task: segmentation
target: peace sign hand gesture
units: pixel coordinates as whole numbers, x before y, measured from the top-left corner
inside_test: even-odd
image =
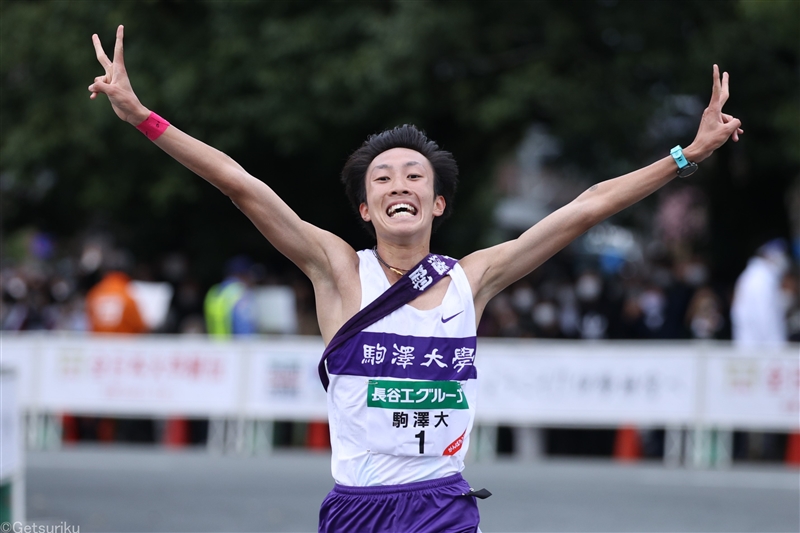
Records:
[[[131,86],[124,63],[123,52],[123,37],[124,29],[121,24],[117,29],[113,60],[109,60],[103,49],[97,34],[91,35],[98,61],[105,70],[105,74],[95,78],[94,83],[88,87],[91,99],[95,99],[100,92],[108,97],[114,111],[118,117],[134,125],[138,125],[149,117],[149,110],[142,105],[136,96]]]
[[[736,143],[739,139],[739,135],[744,134],[740,120],[722,112],[722,108],[729,96],[729,77],[727,72],[723,73],[721,80],[718,67],[715,63],[713,67],[713,84],[711,100],[709,106],[704,110],[695,140],[684,152],[691,152],[691,157],[687,155],[691,161],[699,162],[710,156],[712,152],[718,148],[730,138]]]

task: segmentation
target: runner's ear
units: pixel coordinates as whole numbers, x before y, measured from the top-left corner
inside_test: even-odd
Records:
[[[434,216],[440,216],[444,213],[446,206],[446,201],[443,195],[438,195],[435,199],[434,204],[434,208],[433,212]]]
[[[369,209],[366,203],[361,203],[359,206],[359,212],[362,218],[365,222],[370,222],[371,220],[369,213]]]

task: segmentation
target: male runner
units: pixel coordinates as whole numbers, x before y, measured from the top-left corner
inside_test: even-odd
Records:
[[[475,411],[475,328],[488,301],[506,287],[527,274],[594,225],[656,191],[677,176],[686,176],[730,138],[738,142],[741,121],[721,112],[728,97],[728,77],[714,65],[712,96],[693,142],[683,150],[678,147],[658,161],[634,172],[597,184],[513,240],[468,255],[457,262],[429,252],[433,221],[447,214],[457,172],[453,158],[411,125],[372,135],[348,160],[342,177],[363,221],[374,229],[376,248],[356,253],[343,239],[301,220],[265,183],[250,175],[231,158],[174,127],[141,104],[132,89],[123,61],[123,26],[118,27],[113,61],[106,56],[96,34],[92,37],[98,60],[106,71],[89,86],[91,99],[103,92],[117,115],[145,133],[157,146],[229,197],[279,251],[295,263],[312,280],[320,329],[327,348],[320,376],[327,385],[332,444],[332,469],[336,485],[321,507],[319,530],[327,532],[476,532],[479,520],[474,494],[460,475]],[[383,301],[386,309],[370,308]]]

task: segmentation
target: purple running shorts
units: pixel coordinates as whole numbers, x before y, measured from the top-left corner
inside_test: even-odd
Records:
[[[337,484],[324,500],[320,508],[319,533],[478,533],[479,514],[475,496],[466,495],[471,489],[460,473],[443,478],[434,480],[387,486],[354,487]]]

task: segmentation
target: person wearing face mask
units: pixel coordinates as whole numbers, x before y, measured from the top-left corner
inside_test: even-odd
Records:
[[[604,287],[603,280],[597,272],[587,271],[580,275],[575,285],[575,292],[579,304],[580,316],[578,326],[580,337],[584,339],[600,339],[608,337],[609,319],[611,312],[607,301],[603,296]]]
[[[787,242],[783,239],[774,239],[759,247],[736,282],[731,311],[733,341],[739,347],[774,346],[783,346],[788,338],[785,316],[786,310],[780,284],[790,265]]]

